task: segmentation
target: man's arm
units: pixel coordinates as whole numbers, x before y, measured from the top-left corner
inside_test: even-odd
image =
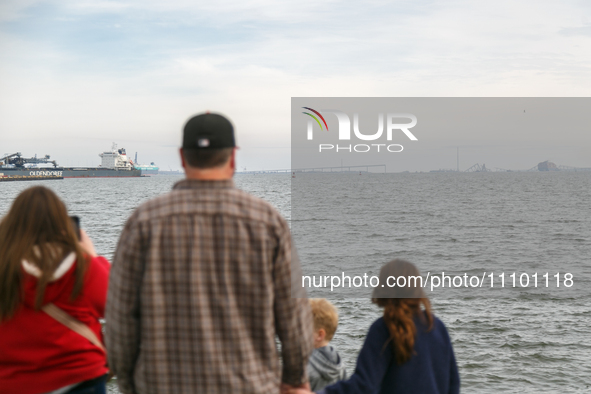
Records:
[[[119,241],[111,269],[107,299],[106,316],[106,344],[110,370],[116,374],[119,387],[124,394],[134,394],[133,374],[140,347],[140,306],[139,297],[145,261],[141,228],[134,213],[126,224]]]
[[[291,236],[286,223],[284,223],[283,231],[279,234],[274,265],[273,283],[275,296],[274,308],[276,332],[281,342],[283,366],[282,383],[291,386],[302,386],[307,382],[306,369],[309,357],[313,349],[313,326],[310,308],[307,298],[292,298],[292,269],[299,273],[299,264],[295,250],[292,245]]]

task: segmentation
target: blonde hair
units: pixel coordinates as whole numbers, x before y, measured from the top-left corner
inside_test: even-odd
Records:
[[[309,300],[314,322],[314,330],[324,329],[326,333],[326,341],[331,341],[337,329],[338,323],[338,313],[333,304],[326,299],[322,298],[323,299],[311,299]]]

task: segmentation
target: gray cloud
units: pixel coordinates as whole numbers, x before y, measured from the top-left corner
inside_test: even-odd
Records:
[[[559,30],[559,34],[569,37],[574,36],[591,36],[591,24],[584,24],[586,25],[575,27],[571,27],[563,28]]]

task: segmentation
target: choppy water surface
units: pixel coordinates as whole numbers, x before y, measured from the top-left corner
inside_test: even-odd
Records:
[[[236,185],[270,202],[291,222],[295,240],[306,273],[331,275],[343,271],[377,273],[381,264],[395,257],[404,257],[416,263],[423,271],[477,274],[485,272],[574,272],[575,285],[570,290],[553,288],[483,289],[458,289],[430,294],[434,310],[449,328],[460,369],[463,392],[493,393],[500,392],[591,392],[591,303],[589,298],[591,242],[591,173],[396,174],[303,174],[292,180],[289,175],[238,175]],[[41,183],[55,190],[67,204],[71,213],[80,216],[82,226],[91,236],[99,253],[111,259],[124,221],[141,202],[167,192],[180,177],[158,177],[132,179],[68,179],[60,181],[0,183],[0,214],[4,214],[17,194],[27,187]],[[379,309],[371,304],[368,295],[340,290],[330,297],[339,309],[341,321],[334,341],[351,371],[369,325],[380,315]]]

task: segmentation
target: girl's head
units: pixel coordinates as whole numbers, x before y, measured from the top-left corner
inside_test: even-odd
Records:
[[[421,319],[426,325],[429,331],[433,325],[433,318],[429,301],[422,288],[422,281],[419,270],[411,263],[404,260],[396,259],[384,265],[380,272],[380,286],[375,288],[372,297],[372,302],[384,308],[384,319],[388,327],[395,357],[399,365],[404,363],[412,357],[417,328],[414,319]]]
[[[9,211],[0,223],[0,321],[5,320],[13,315],[21,301],[22,293],[22,271],[21,266],[22,260],[26,260],[39,268],[42,274],[38,281],[36,300],[36,307],[40,308],[43,298],[43,294],[47,283],[51,281],[55,270],[66,255],[73,251],[77,254],[76,279],[72,296],[75,297],[81,290],[84,271],[87,265],[81,248],[78,242],[76,231],[64,204],[52,190],[42,186],[35,186],[24,191],[15,199]]]

